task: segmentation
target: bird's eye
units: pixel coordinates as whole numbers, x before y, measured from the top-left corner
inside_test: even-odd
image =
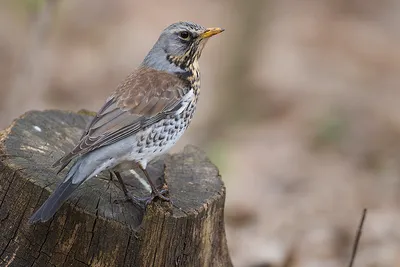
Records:
[[[179,37],[184,40],[189,40],[190,36],[190,33],[186,31],[183,31],[179,33]]]

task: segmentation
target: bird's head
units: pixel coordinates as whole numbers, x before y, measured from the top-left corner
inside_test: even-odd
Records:
[[[143,64],[144,65],[158,69],[168,71],[177,67],[183,70],[188,68],[200,58],[203,48],[210,37],[215,35],[224,31],[222,28],[206,28],[197,24],[189,22],[178,22],[167,27],[161,34],[158,40],[146,57]]]

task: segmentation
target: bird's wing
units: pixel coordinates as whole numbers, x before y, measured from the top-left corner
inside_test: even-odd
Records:
[[[70,152],[53,164],[53,168],[61,165],[59,172],[73,159],[78,156],[89,152],[100,147],[112,144],[136,133],[147,126],[157,122],[169,115],[181,112],[193,99],[193,92],[187,82],[172,74],[147,68],[141,68],[129,75],[125,81],[119,85],[116,91],[107,101],[88,125],[77,146]]]

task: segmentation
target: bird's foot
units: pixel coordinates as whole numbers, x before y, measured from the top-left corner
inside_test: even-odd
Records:
[[[149,205],[155,198],[159,198],[164,201],[166,201],[172,203],[172,200],[164,195],[168,193],[168,189],[161,189],[163,190],[158,190],[155,192],[153,191],[149,196],[141,197],[136,197],[129,193],[125,195],[125,200],[123,200],[123,202],[129,201],[135,204],[143,205],[144,202],[145,207]],[[120,203],[121,201],[122,200],[115,200],[116,203]]]
[[[145,204],[146,206],[150,204],[155,198],[158,198],[164,201],[168,202],[172,202],[172,200],[164,195],[168,193],[168,191],[167,189],[163,189],[159,191],[153,191],[150,195],[150,196],[143,197],[137,198],[139,197],[135,197],[135,200]]]
[[[152,192],[150,197],[152,197],[152,201],[155,197],[157,197],[164,201],[168,202],[172,202],[172,200],[168,197],[164,196],[169,193],[168,189],[160,189],[162,190],[158,190],[154,192],[154,191]]]

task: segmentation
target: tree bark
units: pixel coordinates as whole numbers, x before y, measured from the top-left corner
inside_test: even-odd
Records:
[[[148,206],[146,211],[140,210],[129,202],[123,201],[124,195],[117,182],[109,178],[109,174],[105,172],[83,184],[63,206],[49,222],[29,225],[27,220],[63,179],[66,171],[56,176],[56,171],[49,166],[75,145],[90,117],[82,114],[57,111],[32,111],[14,121],[9,128],[0,133],[0,266],[136,266],[232,266],[227,249],[224,225],[224,213],[225,189],[217,169],[208,159],[203,152],[192,146],[187,146],[182,153],[166,157],[150,166],[151,175],[162,177],[167,181],[172,204],[157,200]],[[130,185],[129,189],[141,196],[148,193],[131,172],[123,172],[122,177]]]

